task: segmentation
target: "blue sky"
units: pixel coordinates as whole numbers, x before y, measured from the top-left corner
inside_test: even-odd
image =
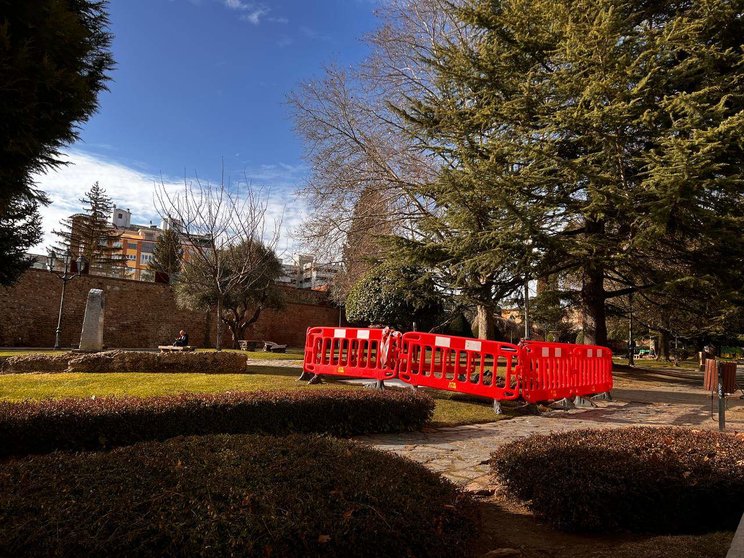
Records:
[[[361,39],[376,27],[374,0],[276,0],[257,2],[246,0],[111,0],[109,7],[116,67],[109,92],[101,94],[99,112],[81,127],[81,140],[69,148],[66,157],[73,164],[37,178],[40,186],[50,194],[52,206],[43,210],[46,231],[56,227],[60,218],[80,209],[78,199],[97,179],[118,205],[132,208],[137,223],[157,219],[152,204],[153,180],[177,183],[196,174],[212,181],[219,176],[222,159],[229,176],[247,176],[254,184],[271,188],[273,213],[285,204],[282,249],[294,249],[288,232],[302,220],[303,208],[293,195],[309,172],[302,160],[302,143],[293,131],[286,100],[287,93],[303,81],[320,76],[325,65],[332,63],[345,67],[360,62],[369,51]],[[34,250],[42,252],[49,239]]]

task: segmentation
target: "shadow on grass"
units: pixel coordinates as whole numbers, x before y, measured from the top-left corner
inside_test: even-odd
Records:
[[[544,558],[548,556],[555,558],[636,558],[640,556],[655,558],[697,558],[704,556],[712,558],[725,558],[734,533],[726,532],[697,535],[659,536],[630,534],[618,535],[588,535],[562,532],[545,524],[516,502],[498,496],[480,502],[481,522],[480,535],[477,541],[474,556],[481,556],[492,550],[506,548],[518,549],[522,558]]]

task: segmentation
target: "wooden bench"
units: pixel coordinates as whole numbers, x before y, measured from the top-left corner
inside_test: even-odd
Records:
[[[248,351],[256,351],[258,347],[264,344],[264,341],[260,340],[239,340],[238,343],[241,350]]]
[[[193,352],[196,348],[192,346],[181,346],[165,345],[163,346],[158,346],[159,352]]]

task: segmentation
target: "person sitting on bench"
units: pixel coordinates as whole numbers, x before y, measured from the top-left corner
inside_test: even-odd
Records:
[[[180,336],[174,341],[173,346],[177,346],[182,347],[188,346],[188,335],[184,330],[180,330],[179,333]]]

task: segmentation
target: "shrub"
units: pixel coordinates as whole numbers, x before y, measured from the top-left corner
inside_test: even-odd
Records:
[[[219,435],[200,437],[180,437],[162,443],[148,442],[108,452],[72,454],[57,453],[7,462],[0,469],[0,555],[86,556],[91,555],[166,556],[318,556],[337,557],[408,556],[463,556],[474,533],[474,507],[471,500],[445,480],[412,461],[346,441],[314,436]]]
[[[180,435],[223,433],[257,433],[284,434],[296,432],[348,435],[378,432],[393,432],[419,429],[432,417],[434,401],[428,396],[407,391],[335,390],[319,391],[263,392],[232,392],[216,394],[187,394],[146,398],[113,398],[85,399],[79,398],[17,403],[0,402],[0,455],[19,455],[63,449],[68,450],[107,448],[149,440],[161,440]]]
[[[82,354],[70,360],[67,372],[139,372],[218,373],[246,373],[246,356],[242,354],[233,352],[183,352],[161,353],[138,351],[126,351],[118,350],[87,354]]]
[[[533,511],[557,527],[569,530],[598,531],[629,529],[636,532],[689,533],[735,528],[744,510],[744,445],[740,436],[670,427],[664,428],[637,427],[617,430],[587,430],[543,436],[534,436],[503,447],[492,454],[491,467],[514,495],[526,501]]]
[[[2,364],[2,373],[8,373],[41,372],[63,372],[67,369],[72,353],[63,353],[61,354],[30,354],[7,357]]]
[[[48,355],[42,354],[28,355],[8,358],[3,368],[4,373],[32,372],[163,372],[186,373],[246,373],[246,355],[233,352],[183,352],[161,353],[142,351],[133,351],[115,350],[95,353],[86,353],[82,354],[70,353]]]

